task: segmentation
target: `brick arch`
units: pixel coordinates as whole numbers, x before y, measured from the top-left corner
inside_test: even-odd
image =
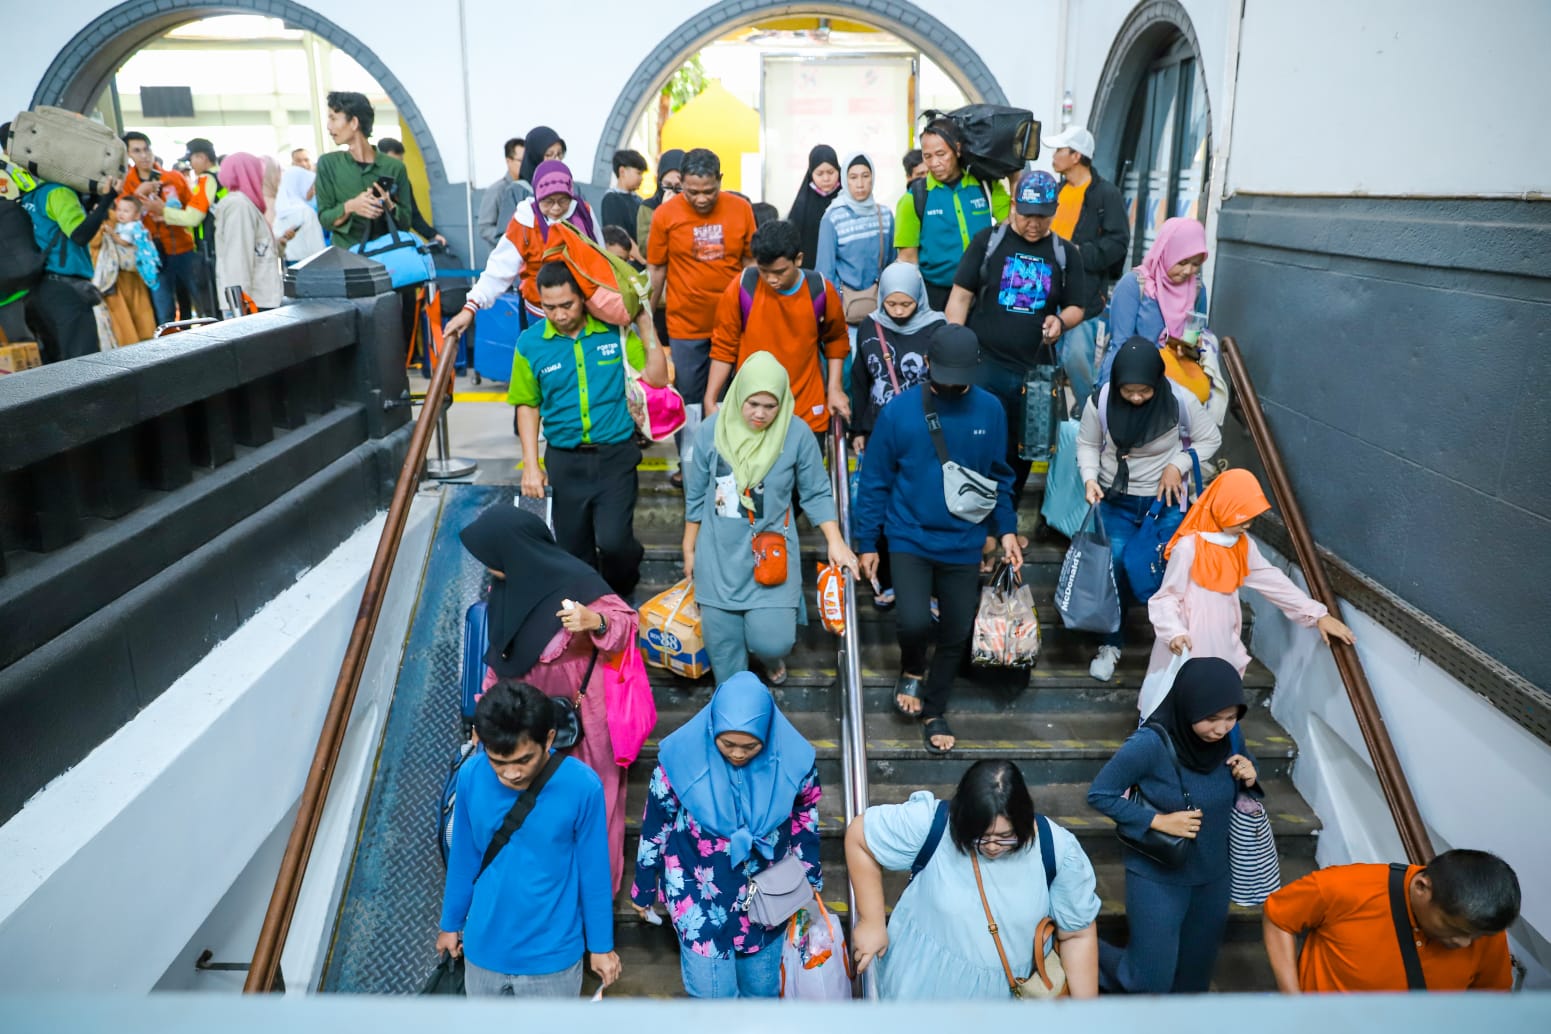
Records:
[[[98,99],[113,74],[132,54],[176,26],[215,15],[248,14],[280,18],[290,27],[310,31],[351,56],[379,83],[413,133],[423,155],[427,174],[433,183],[447,183],[447,170],[426,120],[403,85],[369,47],[337,25],[294,0],[127,0],[94,19],[72,38],[50,64],[32,98],[32,105],[48,104],[83,112]]]
[[[976,51],[944,23],[906,0],[822,0],[812,3],[794,3],[790,0],[719,0],[678,26],[652,50],[631,75],[602,128],[594,165],[593,182],[608,183],[612,174],[611,157],[673,72],[705,45],[722,35],[775,14],[827,15],[863,22],[888,30],[913,44],[950,74],[973,100],[1006,105],[1007,98],[998,81]]]

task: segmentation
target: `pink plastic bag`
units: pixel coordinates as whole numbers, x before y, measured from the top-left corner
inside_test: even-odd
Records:
[[[646,669],[637,645],[632,640],[619,655],[617,662],[605,665],[611,676],[605,692],[606,718],[616,764],[626,768],[637,759],[644,744],[656,726],[657,711]]]

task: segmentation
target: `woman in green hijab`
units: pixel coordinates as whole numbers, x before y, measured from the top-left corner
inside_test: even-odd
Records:
[[[829,563],[856,573],[857,558],[846,544],[838,524],[827,472],[814,434],[804,422],[793,419],[793,400],[785,367],[769,352],[757,352],[747,358],[728,387],[725,404],[700,426],[684,479],[686,506],[683,548],[685,573],[693,582],[707,650],[717,684],[748,668],[751,653],[763,664],[769,684],[780,685],[787,677],[784,659],[795,644],[797,624],[806,623],[797,531],[791,505],[795,496],[808,520],[819,527],[827,542]],[[754,537],[765,532],[783,533],[787,546],[786,581],[764,586],[755,580]]]

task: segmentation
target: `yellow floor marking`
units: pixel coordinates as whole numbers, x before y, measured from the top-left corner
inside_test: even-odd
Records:
[[[503,392],[475,392],[456,392],[453,397],[455,402],[506,402],[507,394]]]

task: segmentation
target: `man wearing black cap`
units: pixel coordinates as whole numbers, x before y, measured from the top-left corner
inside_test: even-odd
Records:
[[[979,383],[1003,402],[1008,433],[1008,460],[1015,472],[1014,501],[1020,502],[1032,463],[1017,456],[1025,409],[1024,386],[1035,365],[1056,366],[1055,346],[1063,334],[1083,321],[1086,276],[1078,250],[1050,232],[1051,221],[1057,210],[1059,186],[1053,176],[1041,170],[1022,173],[1014,193],[1014,207],[1008,223],[980,231],[970,242],[961,261],[945,312],[947,320],[974,330],[986,354]]]
[[[972,632],[978,600],[980,564],[987,544],[999,540],[1008,563],[1022,567],[1012,495],[1013,472],[1006,461],[1006,422],[1000,402],[977,386],[980,346],[972,330],[943,323],[928,342],[928,383],[905,390],[879,412],[862,465],[859,493],[853,518],[853,537],[864,577],[873,578],[879,561],[877,545],[880,534],[887,537],[896,596],[897,631],[901,649],[901,668],[893,706],[901,714],[922,719],[925,748],[934,753],[946,753],[956,742],[945,716],[953,682]],[[940,618],[933,636],[932,598],[939,602]],[[935,637],[937,647],[928,665],[928,645]]]
[[[215,235],[213,208],[227,193],[220,183],[218,173],[218,158],[213,144],[208,138],[193,138],[188,141],[184,158],[194,178],[192,207],[205,213],[205,217],[193,230],[197,253],[201,267],[196,273],[207,283],[211,298],[216,298],[215,261],[214,245]]]

